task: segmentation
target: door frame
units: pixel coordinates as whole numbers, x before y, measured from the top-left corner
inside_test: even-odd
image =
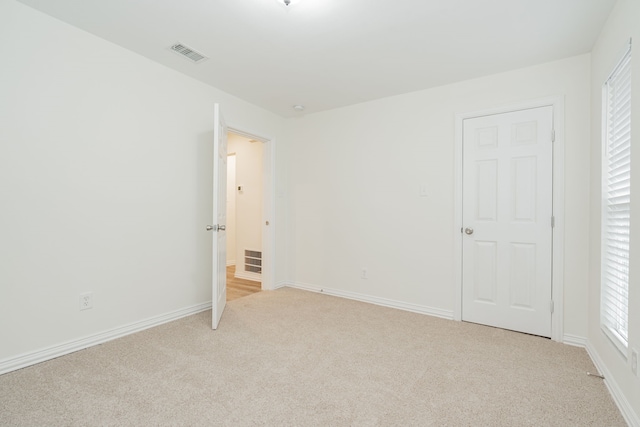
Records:
[[[262,181],[262,190],[263,200],[261,225],[262,233],[262,273],[261,290],[275,290],[275,229],[276,225],[275,220],[275,181],[274,177],[275,167],[275,152],[276,142],[274,138],[267,137],[256,134],[230,124],[227,124],[227,131],[249,139],[253,139],[261,142],[263,146],[262,160],[263,164]],[[268,227],[266,224],[267,220],[269,223]]]
[[[527,101],[484,110],[456,114],[455,121],[454,183],[454,228],[453,232],[454,248],[454,310],[453,314],[454,320],[462,321],[462,237],[461,230],[462,225],[463,157],[463,121],[467,119],[547,106],[553,106],[553,128],[555,132],[552,155],[552,214],[555,218],[555,225],[552,231],[552,298],[554,307],[551,316],[551,339],[560,342],[564,341],[563,315],[564,263],[564,136],[564,97],[559,96]]]

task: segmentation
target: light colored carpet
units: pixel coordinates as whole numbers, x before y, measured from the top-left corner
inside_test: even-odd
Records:
[[[595,369],[584,350],[545,339],[483,326],[440,319],[292,289],[283,289],[271,292],[262,292],[228,303],[219,331],[210,330],[210,312],[205,312],[44,363],[0,376],[0,425],[15,426],[176,425],[287,426],[626,426],[601,380],[584,374]]]

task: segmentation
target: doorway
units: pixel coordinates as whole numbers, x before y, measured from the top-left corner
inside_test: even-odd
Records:
[[[227,177],[227,302],[239,298],[258,292],[262,289],[263,246],[262,233],[264,197],[263,168],[263,142],[229,131],[227,136],[228,146]]]
[[[454,318],[548,337],[558,341],[563,341],[562,302],[563,168],[563,102],[559,97],[519,104],[509,107],[459,115],[456,119],[456,223],[455,232],[456,298]]]

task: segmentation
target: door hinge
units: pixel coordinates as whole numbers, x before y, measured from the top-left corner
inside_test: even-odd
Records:
[[[554,311],[554,302],[552,299],[550,302],[550,311],[553,315]]]
[[[551,132],[551,139],[552,143],[555,142],[555,137],[556,139],[555,133],[555,129],[552,129]]]
[[[552,216],[551,219],[551,227],[554,228],[555,228],[555,216]]]

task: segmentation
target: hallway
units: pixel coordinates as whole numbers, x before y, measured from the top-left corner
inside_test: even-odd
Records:
[[[235,278],[235,266],[232,265],[227,267],[227,301],[231,301],[261,291],[261,282]]]

